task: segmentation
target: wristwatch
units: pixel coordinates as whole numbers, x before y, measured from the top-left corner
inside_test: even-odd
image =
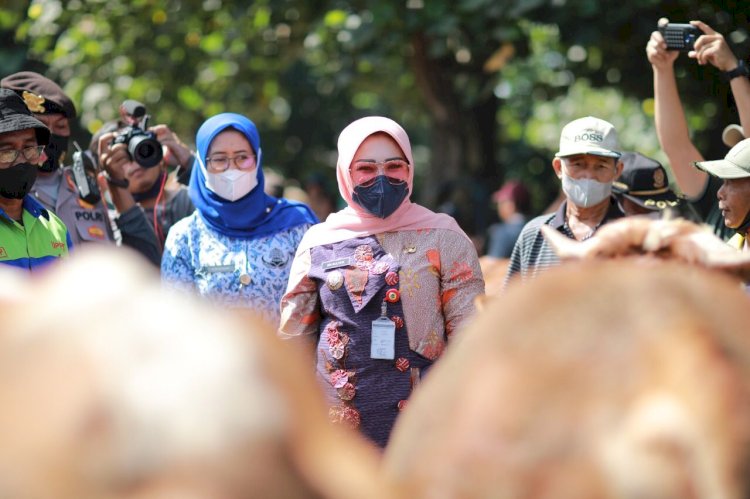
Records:
[[[736,68],[732,70],[723,72],[723,75],[726,81],[730,81],[735,78],[741,76],[746,77],[750,77],[750,69],[745,63],[743,59],[738,59],[738,63]]]

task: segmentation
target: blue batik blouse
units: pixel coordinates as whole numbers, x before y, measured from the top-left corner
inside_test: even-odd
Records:
[[[279,304],[286,287],[294,254],[299,243],[310,224],[297,225],[266,236],[251,239],[231,237],[209,228],[197,212],[180,221],[171,228],[166,241],[161,266],[162,280],[170,287],[192,291],[228,307],[249,308],[254,310],[275,327],[279,324]]]

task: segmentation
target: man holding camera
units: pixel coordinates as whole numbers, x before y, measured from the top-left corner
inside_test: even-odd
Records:
[[[655,123],[659,142],[667,157],[680,189],[705,222],[713,227],[716,234],[726,240],[731,236],[731,231],[725,224],[717,198],[717,194],[722,185],[722,180],[692,166],[696,162],[703,162],[704,158],[691,141],[687,123],[677,87],[674,64],[681,51],[669,49],[661,31],[654,31],[646,47],[647,57],[653,68],[655,108]],[[721,72],[725,80],[729,82],[744,130],[750,130],[750,71],[743,61],[735,56],[723,36],[701,21],[691,21],[691,25],[699,28],[703,34],[696,39],[694,45],[686,54],[702,65],[711,64]],[[663,30],[667,25],[668,20],[660,18],[659,25]]]
[[[193,159],[192,152],[167,125],[160,124],[145,131],[138,123],[134,123],[125,112],[124,118],[128,124],[123,125],[119,122],[111,122],[104,125],[93,137],[90,149],[95,150],[100,164],[106,168],[121,172],[121,176],[110,178],[110,184],[115,183],[121,188],[127,189],[136,203],[144,210],[162,249],[168,232],[172,225],[193,212],[194,208],[186,187],[178,182],[167,173],[167,162],[170,156],[180,169],[184,165],[190,165]]]
[[[8,76],[0,80],[0,87],[12,90],[18,94],[35,117],[47,125],[51,132],[50,143],[46,149],[48,159],[39,168],[38,176],[32,190],[33,196],[49,210],[57,214],[67,226],[74,244],[93,242],[117,242],[107,209],[98,196],[84,200],[79,194],[71,167],[61,165],[66,156],[71,129],[71,122],[77,115],[72,101],[55,82],[35,72],[23,71]],[[122,244],[133,248],[156,265],[160,263],[160,253],[155,232],[147,221],[145,213],[138,207],[127,189],[120,191],[111,189],[113,201],[120,215],[115,220]],[[110,176],[120,173],[107,171]],[[90,185],[95,188],[95,181]]]

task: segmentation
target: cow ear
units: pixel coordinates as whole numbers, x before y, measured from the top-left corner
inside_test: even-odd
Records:
[[[705,436],[699,433],[693,413],[672,393],[651,393],[641,398],[629,413],[624,415],[623,426],[609,433],[610,438],[605,441],[601,449],[607,480],[615,489],[614,497],[649,497],[672,498],[715,497],[714,492],[720,494],[725,485],[718,483],[720,470],[710,457],[713,453],[711,449],[712,443],[705,441]]]

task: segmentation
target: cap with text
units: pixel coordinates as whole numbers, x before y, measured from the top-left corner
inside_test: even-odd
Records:
[[[620,157],[618,137],[614,126],[607,121],[591,116],[571,121],[563,128],[560,139],[560,148],[555,157],[564,157],[582,154],[588,154],[616,158]]]
[[[613,184],[613,191],[615,195],[624,197],[643,207],[654,211],[679,205],[679,199],[675,192],[670,188],[666,169],[656,160],[637,152],[629,152],[622,153],[623,170],[620,176]]]
[[[723,160],[705,161],[693,163],[696,167],[710,174],[722,179],[733,179],[750,177],[750,139],[744,139],[731,148]]]

